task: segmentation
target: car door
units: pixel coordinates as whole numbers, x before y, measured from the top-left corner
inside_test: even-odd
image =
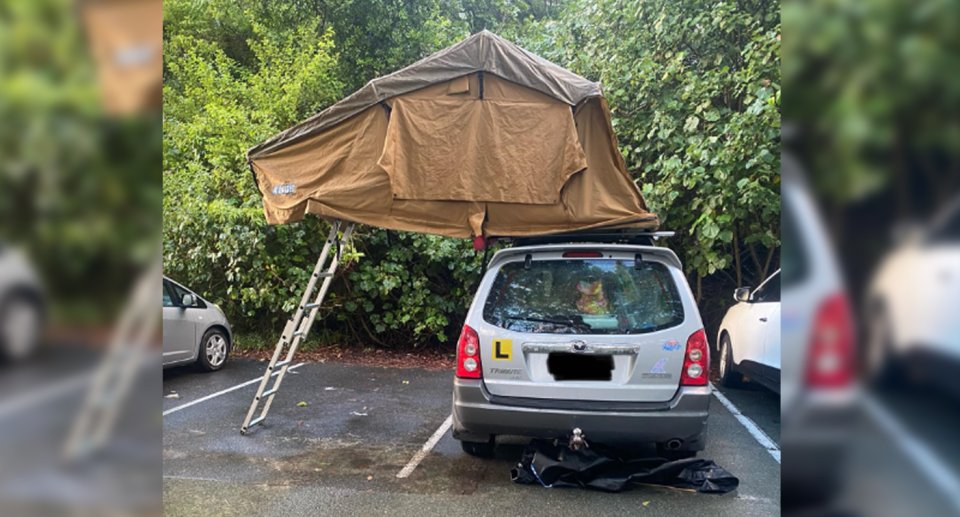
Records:
[[[752,293],[748,305],[744,307],[738,324],[739,330],[738,334],[740,342],[736,347],[736,351],[742,355],[735,357],[738,363],[749,371],[753,369],[761,370],[754,374],[762,373],[762,367],[767,366],[767,355],[765,349],[765,344],[768,333],[775,327],[777,334],[777,341],[779,341],[779,323],[780,291],[779,270]],[[749,361],[746,365],[743,361]]]
[[[960,201],[954,208],[934,224],[933,229],[920,247],[913,254],[909,265],[913,273],[911,291],[916,294],[908,299],[913,307],[904,312],[910,316],[898,315],[900,328],[907,331],[902,333],[906,346],[917,345],[928,347],[934,352],[950,355],[960,360],[960,320],[957,316],[960,305]]]
[[[189,308],[183,307],[180,302],[184,294],[189,293],[185,290],[165,279],[163,279],[163,304],[162,308],[163,328],[163,363],[166,364],[194,359],[197,349],[196,324],[187,312]]]

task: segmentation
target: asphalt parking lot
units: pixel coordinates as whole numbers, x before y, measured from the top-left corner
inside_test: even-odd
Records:
[[[238,431],[256,389],[255,383],[227,391],[262,375],[264,363],[234,359],[220,372],[205,375],[192,368],[165,369],[163,381],[163,470],[164,514],[171,516],[216,515],[283,515],[306,514],[361,516],[385,514],[399,516],[448,515],[454,507],[459,515],[493,515],[498,513],[537,516],[583,515],[586,507],[595,515],[624,515],[642,511],[651,515],[780,515],[780,465],[775,458],[722,403],[711,404],[709,445],[701,457],[711,459],[740,478],[739,490],[723,496],[699,494],[643,485],[622,494],[516,485],[509,481],[509,469],[518,461],[525,442],[520,438],[501,443],[494,461],[466,456],[447,430],[407,478],[396,476],[449,418],[453,372],[314,363],[304,364],[289,373],[265,423],[243,437]],[[778,443],[779,437],[779,397],[759,389],[730,393],[728,399]]]

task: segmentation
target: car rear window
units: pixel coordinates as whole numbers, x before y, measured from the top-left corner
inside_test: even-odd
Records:
[[[500,268],[485,301],[483,317],[486,322],[508,330],[536,333],[611,334],[634,334],[652,332],[681,324],[684,319],[683,304],[677,287],[667,267],[659,262],[644,262],[638,269],[632,260],[598,259],[594,260],[550,260],[532,261],[528,270],[522,262],[507,263]]]

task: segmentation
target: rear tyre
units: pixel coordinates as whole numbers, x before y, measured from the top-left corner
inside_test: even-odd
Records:
[[[734,365],[732,351],[732,347],[729,336],[725,333],[722,338],[720,349],[720,382],[722,386],[730,388],[740,388],[743,384],[743,376],[741,373],[734,371]]]
[[[229,342],[227,337],[224,332],[218,329],[209,329],[204,335],[200,343],[198,363],[203,370],[210,372],[219,370],[223,367],[227,359],[229,352]]]
[[[461,445],[464,452],[472,456],[482,458],[493,458],[495,454],[495,437],[491,436],[488,442],[476,442],[460,441]]]

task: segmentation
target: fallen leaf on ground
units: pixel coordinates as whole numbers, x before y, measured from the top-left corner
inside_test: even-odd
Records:
[[[372,391],[377,392],[381,389],[380,388],[376,388]]]
[[[297,404],[298,407],[303,407],[307,406],[307,403],[303,401],[302,401]]]
[[[165,397],[165,398],[172,399],[180,399],[180,397],[177,393],[173,393],[166,396]]]
[[[405,380],[403,380],[402,383],[405,384],[409,384],[409,381]]]
[[[350,414],[357,416],[368,416],[368,413],[361,413],[354,411]]]
[[[645,501],[643,502],[642,503],[643,506],[648,506],[650,502],[651,501]]]
[[[357,402],[357,399],[348,399],[349,402]]]
[[[370,481],[368,480],[372,480],[373,476],[367,476],[367,480]]]

